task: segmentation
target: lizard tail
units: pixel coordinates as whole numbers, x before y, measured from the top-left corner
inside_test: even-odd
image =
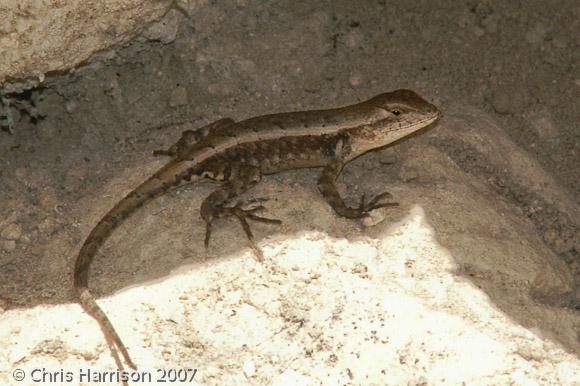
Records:
[[[134,369],[136,368],[130,357],[126,348],[110,321],[104,312],[98,305],[88,286],[88,275],[90,266],[98,250],[117,227],[134,211],[152,199],[171,189],[171,187],[177,186],[185,180],[182,175],[172,173],[172,162],[164,167],[122,199],[102,218],[89,234],[81,248],[75,263],[73,279],[79,302],[88,314],[92,316],[99,324],[106,339],[112,355],[120,371],[124,369],[119,356],[119,350],[128,366]],[[190,174],[188,176],[190,182],[200,179]]]
[[[97,303],[94,297],[88,288],[78,288],[79,301],[85,311],[97,321],[104,335],[110,350],[112,356],[119,370],[125,370],[120,359],[118,351],[120,351],[125,361],[130,368],[136,370],[136,366],[131,359],[129,354],[125,346],[107,316]]]
[[[125,218],[136,209],[141,206],[149,199],[158,194],[159,184],[154,184],[155,180],[149,179],[115,205],[99,222],[88,235],[77,257],[74,270],[74,286],[76,290],[79,302],[85,311],[97,321],[107,342],[112,356],[119,370],[124,370],[123,365],[119,356],[119,350],[129,367],[136,369],[125,346],[105,313],[98,305],[88,286],[88,276],[90,266],[100,247]]]

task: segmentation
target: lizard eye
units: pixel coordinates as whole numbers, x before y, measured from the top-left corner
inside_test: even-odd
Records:
[[[391,111],[393,115],[394,114],[395,116],[399,116],[401,113],[401,111],[396,109]]]

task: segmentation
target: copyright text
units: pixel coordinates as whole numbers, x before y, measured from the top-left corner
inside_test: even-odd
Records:
[[[194,381],[197,369],[182,368],[176,369],[134,370],[110,370],[86,368],[71,370],[60,369],[58,370],[42,368],[26,369],[27,370],[18,368],[13,370],[12,374],[14,381],[21,382],[28,378],[30,381],[46,384],[81,383],[112,383],[131,382],[136,384],[141,383],[149,384],[152,383],[190,383]]]

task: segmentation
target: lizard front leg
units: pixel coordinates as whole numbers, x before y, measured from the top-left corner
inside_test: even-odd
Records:
[[[193,130],[190,129],[183,131],[179,140],[167,150],[155,150],[153,153],[154,156],[159,156],[161,155],[165,156],[178,157],[193,145],[209,135],[212,132],[216,132],[236,122],[230,118],[224,118],[197,129]]]
[[[398,206],[398,203],[382,202],[383,199],[392,198],[391,194],[387,192],[383,192],[367,202],[363,193],[359,206],[354,208],[347,206],[336,188],[336,180],[341,171],[344,166],[344,162],[339,158],[333,158],[324,168],[318,182],[318,187],[323,196],[336,213],[347,218],[360,218],[365,216],[372,210],[384,207],[391,207]]]
[[[264,208],[261,204],[247,209],[247,203],[239,202],[232,206],[226,206],[236,197],[249,189],[258,183],[261,179],[261,172],[259,168],[245,165],[237,165],[232,172],[230,178],[219,188],[209,195],[203,202],[200,209],[200,214],[202,218],[206,223],[205,245],[207,248],[211,236],[212,224],[215,219],[233,216],[238,218],[254,252],[259,261],[263,261],[263,253],[258,247],[255,242],[254,237],[247,220],[251,220],[261,222],[275,224],[281,224],[280,220],[261,217],[254,214]]]

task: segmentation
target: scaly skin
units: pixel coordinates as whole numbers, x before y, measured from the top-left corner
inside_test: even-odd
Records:
[[[258,258],[262,259],[261,250],[256,246],[247,220],[275,223],[280,221],[257,216],[253,213],[262,206],[246,209],[241,205],[227,206],[234,198],[259,182],[262,175],[298,168],[324,167],[318,185],[321,193],[337,214],[349,218],[359,218],[378,208],[397,205],[382,200],[391,196],[386,192],[368,201],[363,198],[359,206],[352,208],[346,205],[336,189],[335,180],[346,163],[367,152],[387,145],[435,122],[440,114],[437,108],[410,90],[398,90],[393,92],[381,94],[367,101],[335,109],[284,113],[261,116],[238,122],[228,119],[222,119],[195,131],[187,130],[178,142],[169,149],[155,152],[156,155],[169,155],[175,158],[125,197],[106,214],[91,231],[80,250],[74,269],[74,285],[81,305],[99,323],[119,369],[124,370],[118,351],[120,351],[127,365],[136,368],[119,336],[89,290],[88,275],[91,262],[100,247],[122,221],[138,208],[154,198],[177,186],[205,179],[223,182],[221,186],[204,200],[200,212],[207,225],[206,246],[209,240],[213,218],[233,216],[238,218]]]

